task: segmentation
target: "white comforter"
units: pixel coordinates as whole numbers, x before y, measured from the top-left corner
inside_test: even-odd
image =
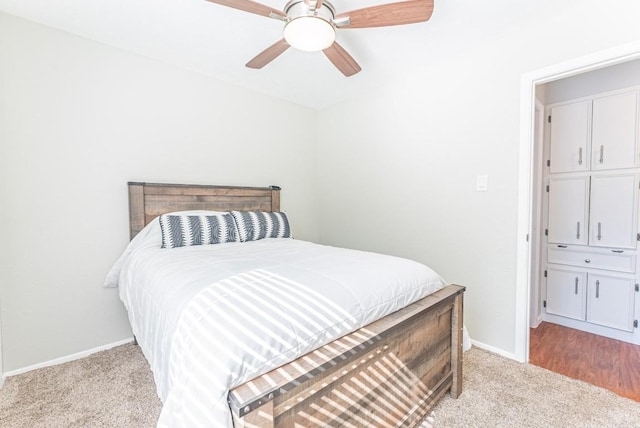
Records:
[[[410,260],[377,254],[318,245],[293,239],[267,239],[253,242],[161,249],[158,226],[152,223],[132,241],[107,277],[107,285],[119,285],[121,297],[128,311],[133,331],[153,371],[159,396],[164,403],[158,427],[232,427],[227,398],[230,389],[413,302],[443,287],[444,281],[428,267]]]

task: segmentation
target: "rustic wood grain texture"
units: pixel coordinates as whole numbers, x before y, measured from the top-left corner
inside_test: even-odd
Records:
[[[261,407],[258,411],[248,414],[243,417],[238,417],[235,413],[233,416],[234,428],[266,428],[273,427],[274,422],[273,409],[273,402],[268,402],[261,406]]]
[[[275,186],[267,187],[213,186],[205,185],[194,185],[128,182],[129,190],[130,235],[131,239],[147,224],[158,216],[170,212],[188,210],[200,210],[223,211],[239,210],[244,211],[280,211],[280,188]]]
[[[273,403],[274,427],[304,426],[309,427],[345,426],[368,427],[417,426],[435,402],[455,384],[461,389],[461,379],[454,379],[453,367],[458,365],[451,346],[462,338],[454,338],[461,330],[454,326],[456,317],[461,317],[462,287],[451,285],[395,313],[232,390],[230,396],[230,405],[237,418],[261,409],[264,403]],[[455,376],[462,376],[459,367]]]
[[[130,240],[145,226],[144,199],[144,187],[139,183],[129,183],[128,189],[129,191],[129,212]]]
[[[462,391],[462,375],[463,331],[463,298],[461,293],[456,296],[456,303],[453,311],[452,328],[452,342],[451,347],[452,359],[452,371],[454,381],[450,393],[453,398],[457,398]]]

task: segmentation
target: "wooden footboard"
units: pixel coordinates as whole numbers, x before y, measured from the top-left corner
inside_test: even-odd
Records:
[[[411,427],[418,426],[438,399],[448,391],[456,399],[462,390],[462,315],[464,286],[450,285],[411,305],[277,369],[263,375],[232,390],[228,398],[236,428],[249,427]]]

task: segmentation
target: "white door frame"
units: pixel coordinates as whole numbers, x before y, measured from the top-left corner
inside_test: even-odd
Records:
[[[532,198],[535,187],[532,178],[535,143],[534,139],[535,131],[535,89],[537,85],[640,58],[640,41],[595,53],[521,75],[520,91],[520,119],[518,195],[517,252],[516,283],[515,344],[514,358],[522,362],[529,362],[529,342],[531,250],[527,237],[532,231]]]
[[[540,282],[541,246],[541,237],[540,232],[542,224],[542,178],[543,144],[545,109],[543,104],[537,99],[533,100],[535,106],[534,111],[533,136],[534,140],[533,145],[531,178],[532,182],[531,215],[531,232],[529,236],[530,260],[530,294],[529,303],[530,307],[529,320],[529,327],[536,327],[539,325],[541,316],[540,308],[541,296]]]

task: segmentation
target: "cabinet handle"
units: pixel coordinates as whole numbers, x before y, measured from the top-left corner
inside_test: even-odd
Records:
[[[598,222],[597,225],[597,239],[600,240],[601,240],[601,222]]]
[[[579,239],[580,239],[580,222],[577,222],[577,231],[576,238]]]
[[[559,248],[567,248],[567,245],[562,245],[560,244],[556,246]]]
[[[578,164],[581,165],[582,165],[583,150],[581,146],[579,149],[579,155]]]
[[[590,263],[590,259],[585,259],[585,263]]]
[[[596,280],[596,298],[599,298],[599,284],[600,286],[599,280]]]
[[[575,293],[577,296],[578,292],[578,282],[579,280],[577,276],[575,279]]]
[[[605,146],[601,145],[600,150],[600,156],[599,161],[602,165],[603,161],[603,155],[604,147]]]
[[[611,250],[612,252],[617,253],[622,253],[625,251],[623,250]]]

